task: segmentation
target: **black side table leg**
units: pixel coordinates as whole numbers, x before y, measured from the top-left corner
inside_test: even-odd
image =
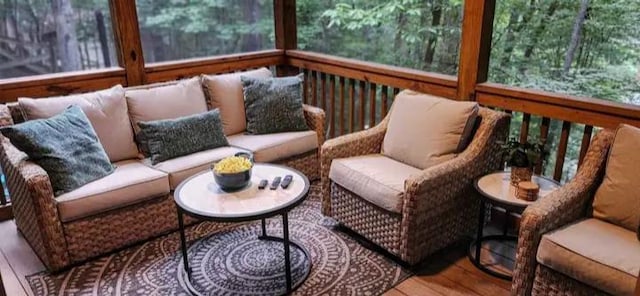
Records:
[[[179,206],[177,212],[178,213],[179,233],[180,233],[181,245],[182,256],[183,256],[184,269],[186,272],[189,280],[191,280],[191,270],[189,266],[188,258],[188,254],[187,250],[185,233],[184,225],[183,214]]]
[[[284,247],[285,267],[286,287],[286,291],[288,295],[292,291],[292,279],[290,261],[290,242],[289,238],[288,219],[288,213],[282,213],[283,223],[283,233]]]
[[[477,263],[480,264],[480,257],[482,245],[482,239],[484,227],[485,211],[485,205],[484,201],[481,201],[480,207],[480,211],[478,221],[478,226],[475,244],[475,258],[474,258]]]
[[[506,210],[505,211],[505,219],[503,227],[503,235],[506,236],[508,234],[509,220],[511,213],[510,211]]]
[[[261,223],[262,237],[266,237],[267,236],[266,229],[266,222],[264,218],[262,220],[261,218]]]

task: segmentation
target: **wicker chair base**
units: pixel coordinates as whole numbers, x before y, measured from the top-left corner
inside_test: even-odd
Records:
[[[557,295],[568,296],[587,296],[610,295],[604,292],[576,280],[543,265],[538,265],[536,269],[535,279],[533,284],[532,295],[544,295],[553,296]]]
[[[295,169],[306,175],[310,181],[320,180],[320,168],[319,153],[317,149],[300,155],[298,155],[282,160],[276,161],[276,163],[290,167]]]
[[[346,227],[352,230],[396,256],[400,257],[400,245],[401,215],[385,211],[361,198],[338,184],[331,182],[331,205],[333,218]]]
[[[176,207],[171,194],[148,201],[116,210],[70,222],[64,224],[64,231],[71,262],[69,264],[75,264],[100,255],[170,232],[178,228]],[[186,224],[193,224],[197,220],[187,217]]]

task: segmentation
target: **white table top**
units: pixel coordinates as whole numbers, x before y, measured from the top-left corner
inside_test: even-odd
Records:
[[[216,183],[211,170],[204,171],[182,182],[175,191],[174,196],[177,205],[186,212],[214,219],[240,219],[263,215],[278,211],[288,207],[305,198],[309,190],[309,182],[306,176],[295,170],[283,166],[257,163],[252,170],[251,183],[244,189],[233,192],[224,192]],[[285,175],[292,175],[293,179],[288,188],[284,190],[280,185],[275,191],[269,188],[273,179],[279,175],[283,180]],[[258,189],[258,185],[262,179],[269,180],[269,185],[264,189]]]
[[[527,201],[517,198],[515,194],[516,189],[510,182],[510,171],[493,173],[483,176],[476,181],[476,186],[479,192],[486,197],[501,204],[525,208],[534,202]],[[534,175],[532,178],[532,182],[537,183],[540,187],[539,198],[542,198],[560,187],[559,183],[545,177]]]

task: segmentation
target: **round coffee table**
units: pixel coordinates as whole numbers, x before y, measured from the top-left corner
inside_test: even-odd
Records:
[[[249,185],[243,189],[232,192],[225,192],[216,183],[211,170],[206,170],[191,177],[180,183],[174,194],[174,199],[177,206],[178,219],[184,268],[187,275],[187,279],[191,284],[192,276],[192,271],[189,266],[188,253],[183,216],[184,214],[204,220],[219,222],[239,222],[255,220],[262,220],[261,233],[257,238],[264,240],[283,242],[284,250],[286,289],[285,294],[289,294],[305,281],[308,276],[311,268],[311,258],[307,250],[300,245],[290,240],[289,233],[288,212],[304,201],[309,191],[310,184],[308,178],[298,171],[284,166],[258,163],[253,166],[251,181]],[[291,245],[301,250],[309,262],[302,278],[295,286],[292,282],[290,250]],[[283,238],[267,235],[266,229],[265,218],[282,215],[283,233]],[[279,186],[275,190],[271,190],[270,186],[273,179],[278,176],[283,178],[287,175],[292,175],[293,179],[286,190]],[[268,180],[269,184],[265,189],[259,189],[258,185],[262,179]],[[190,291],[195,294],[201,293],[198,291]],[[187,285],[189,289],[194,289],[191,285]]]
[[[482,264],[480,258],[482,242],[491,240],[502,241],[517,241],[517,236],[508,235],[508,221],[506,218],[503,227],[501,235],[490,235],[484,236],[485,205],[488,203],[496,207],[504,209],[506,213],[505,217],[509,217],[511,213],[521,214],[533,202],[522,200],[516,197],[516,188],[510,184],[510,171],[500,171],[483,176],[475,180],[475,187],[482,197],[476,238],[471,244],[469,248],[468,257],[477,268],[491,275],[504,279],[511,280],[512,274],[507,274],[488,268]],[[531,180],[540,186],[539,199],[542,198],[560,187],[560,185],[557,181],[541,176],[534,175]]]

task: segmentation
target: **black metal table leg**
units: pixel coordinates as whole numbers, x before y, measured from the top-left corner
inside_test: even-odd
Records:
[[[292,291],[292,279],[290,261],[290,245],[288,225],[288,213],[282,213],[283,223],[283,238],[284,242],[285,270],[287,294]]]
[[[480,264],[481,242],[483,234],[484,226],[484,220],[486,212],[485,211],[485,205],[484,201],[481,201],[480,207],[480,211],[478,221],[478,226],[476,238],[475,253],[475,260],[477,264]]]
[[[267,236],[266,229],[266,222],[264,218],[262,219],[261,220],[261,225],[262,233],[262,237],[263,237]]]
[[[509,218],[511,214],[512,213],[508,210],[505,210],[505,220],[503,226],[503,231],[502,233],[505,237],[508,234]]]
[[[177,212],[178,213],[179,233],[180,233],[181,245],[182,256],[183,256],[184,269],[186,272],[189,280],[191,280],[191,268],[189,267],[188,256],[188,252],[186,242],[185,232],[184,225],[183,214],[179,206]]]

